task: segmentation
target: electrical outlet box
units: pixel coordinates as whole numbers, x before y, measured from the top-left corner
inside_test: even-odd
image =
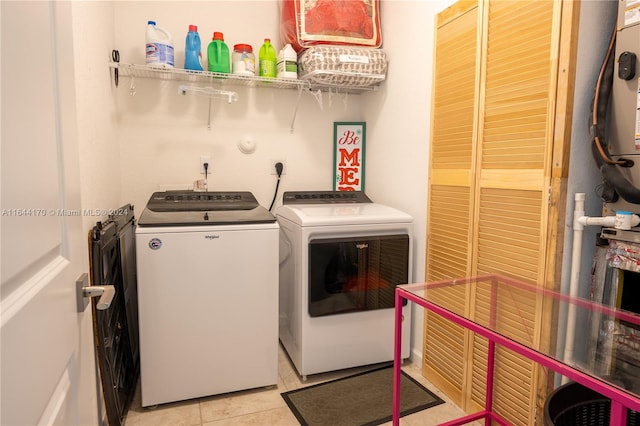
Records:
[[[206,163],[208,164],[207,168],[208,174],[211,174],[212,170],[212,165],[210,156],[206,155],[201,155],[200,158],[199,169],[199,173],[202,175],[206,174],[205,173],[205,168],[204,164]]]
[[[282,159],[278,160],[271,160],[270,167],[270,174],[273,175],[277,175],[275,167],[276,163],[280,162],[283,166],[282,175],[285,175],[287,172],[286,161]]]

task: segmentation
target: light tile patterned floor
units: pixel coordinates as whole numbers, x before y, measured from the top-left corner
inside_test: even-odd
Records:
[[[156,408],[142,408],[139,385],[126,419],[126,426],[220,426],[224,425],[261,426],[295,426],[299,424],[279,393],[319,383],[374,368],[377,366],[368,366],[309,376],[305,382],[298,376],[285,351],[280,346],[279,355],[279,381],[277,387],[261,388],[161,405]],[[462,416],[464,413],[422,376],[420,366],[407,361],[403,366],[403,370],[443,399],[446,403],[402,418],[401,425],[412,426],[426,426],[433,425]],[[390,421],[385,426],[391,425]]]

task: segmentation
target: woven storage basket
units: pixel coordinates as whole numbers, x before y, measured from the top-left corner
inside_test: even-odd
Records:
[[[545,426],[609,426],[610,409],[611,403],[609,399],[578,383],[571,382],[559,387],[550,394],[545,403],[544,412],[544,420]],[[628,409],[626,425],[631,426],[640,426],[640,413]]]
[[[337,86],[343,85],[356,86],[370,86],[379,84],[386,79],[387,63],[386,54],[382,49],[370,48],[363,48],[344,46],[314,46],[301,53],[298,58],[298,75],[300,79],[308,80],[312,83]]]

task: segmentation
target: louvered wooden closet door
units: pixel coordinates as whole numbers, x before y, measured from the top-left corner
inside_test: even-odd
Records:
[[[473,167],[475,162],[478,66],[476,57],[479,43],[477,2],[461,2],[438,17],[435,52],[436,62],[433,85],[434,89],[433,104],[429,191],[429,214],[427,222],[427,238],[426,279],[432,281],[455,277],[468,276],[471,256],[470,236],[473,207],[472,188],[474,184]],[[465,355],[465,339],[468,333],[464,329],[427,312],[425,316],[425,330],[423,374],[458,403],[462,402]],[[464,312],[468,295],[463,291],[448,303]]]
[[[490,273],[502,273],[540,286],[553,287],[559,281],[560,269],[557,239],[562,239],[564,206],[570,129],[578,10],[579,2],[555,0],[480,0],[476,7],[470,7],[469,2],[457,3],[439,16],[436,41],[427,235],[426,277],[427,281]],[[484,408],[487,341],[427,314],[425,318],[424,374],[469,413]],[[513,425],[528,425],[542,421],[541,407],[547,392],[547,373],[529,361],[497,347],[493,408]],[[548,314],[538,300],[523,300],[516,306],[500,305],[506,327],[538,347],[551,345],[555,338],[547,330]],[[456,296],[458,306],[470,315],[487,315],[489,297],[474,291]]]
[[[476,255],[473,274],[502,273],[543,286],[550,168],[552,150],[556,80],[557,30],[559,15],[558,1],[542,0],[523,2],[508,0],[495,0],[488,3],[486,22],[486,37],[480,130],[480,151],[478,157]],[[537,383],[534,364],[509,351],[498,348],[495,374],[498,378],[494,392],[494,409],[515,425],[528,425],[535,416]],[[471,378],[473,403],[484,407],[484,380],[486,368],[486,341],[473,345]],[[529,335],[520,336],[534,344],[540,336],[537,327],[542,309],[532,301],[524,307],[513,311],[511,306],[498,306],[506,318],[516,323],[530,322]],[[475,294],[475,309],[485,309],[484,300]],[[474,335],[474,342],[482,339]]]

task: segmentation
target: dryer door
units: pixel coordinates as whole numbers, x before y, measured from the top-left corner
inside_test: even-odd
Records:
[[[396,285],[408,283],[409,253],[409,235],[394,235],[322,239],[312,239],[309,245],[308,309],[310,317],[315,317],[360,311],[380,309],[390,309],[394,307],[394,293]]]

